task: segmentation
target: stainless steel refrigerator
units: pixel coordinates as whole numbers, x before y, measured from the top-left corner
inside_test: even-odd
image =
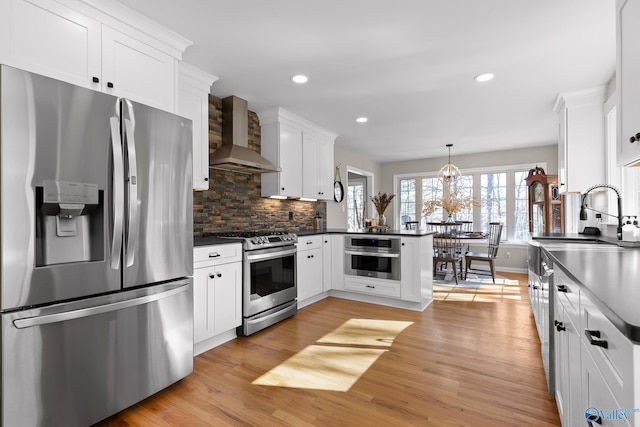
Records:
[[[192,272],[193,267],[191,121],[126,99],[122,99],[2,65],[0,69],[0,189],[1,275],[0,282],[1,338],[1,417],[3,426],[87,426],[113,414],[187,376],[193,369]]]

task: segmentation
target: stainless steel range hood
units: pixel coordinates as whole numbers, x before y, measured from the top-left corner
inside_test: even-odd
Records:
[[[211,155],[209,160],[210,168],[228,170],[243,173],[253,174],[275,172],[279,172],[280,168],[256,152],[248,148],[248,102],[235,96],[230,96],[222,100],[222,146]]]

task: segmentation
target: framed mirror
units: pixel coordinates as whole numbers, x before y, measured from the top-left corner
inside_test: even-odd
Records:
[[[343,201],[344,195],[344,189],[342,183],[339,181],[335,181],[334,184],[334,200],[339,203]]]

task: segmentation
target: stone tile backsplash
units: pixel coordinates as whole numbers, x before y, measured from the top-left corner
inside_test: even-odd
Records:
[[[209,191],[194,191],[193,197],[194,213],[194,235],[199,236],[206,233],[212,233],[234,231],[296,231],[313,229],[313,218],[318,211],[326,227],[326,202],[307,202],[292,200],[278,200],[261,197],[261,174],[248,175],[235,172],[210,169],[209,180]],[[212,154],[222,144],[222,103],[220,98],[210,95],[209,100],[209,149]],[[249,148],[260,153],[260,127],[258,115],[249,110]],[[288,219],[290,211],[293,216],[292,220]]]

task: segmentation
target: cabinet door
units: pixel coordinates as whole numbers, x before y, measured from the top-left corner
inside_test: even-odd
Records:
[[[129,36],[107,26],[103,26],[102,35],[102,90],[117,96],[129,98],[136,101],[168,111],[175,111],[176,77],[177,62],[173,57]]]
[[[212,291],[213,295],[212,304],[214,320],[214,327],[213,334],[216,335],[233,329],[240,325],[242,321],[242,263],[230,263],[217,266],[213,280]]]
[[[582,417],[577,419],[575,425],[587,425],[586,415],[588,414],[595,419],[591,420],[593,426],[630,426],[638,424],[620,417],[623,413],[618,409],[622,408],[615,398],[586,348],[582,348],[582,383],[584,399]],[[630,414],[632,420],[637,414]],[[599,422],[595,421],[599,416]]]
[[[623,166],[640,160],[640,141],[630,142],[630,138],[640,132],[640,45],[637,39],[637,23],[640,18],[640,4],[636,1],[627,0],[618,2],[617,30],[618,34],[617,45],[617,66],[618,102],[617,115],[618,119],[617,154],[617,165]]]
[[[319,154],[320,140],[318,135],[310,132],[303,132],[302,155],[302,195],[304,198],[319,199],[321,198],[321,193],[318,185],[319,163]]]
[[[213,294],[210,290],[210,281],[213,282],[213,279],[209,276],[215,276],[214,267],[208,268],[200,268],[194,270],[194,279],[193,292],[194,304],[193,308],[194,326],[194,343],[197,343],[213,336],[213,315],[210,311],[209,308],[213,298]]]
[[[283,196],[300,197],[302,194],[302,130],[285,124],[280,124],[279,147],[279,165],[282,170],[280,173],[280,188],[278,194]]]
[[[555,318],[556,322],[555,339],[556,355],[556,398],[558,410],[563,426],[580,425],[580,418],[584,413],[584,407],[582,403],[581,388],[581,335],[561,304],[556,304],[557,309]]]
[[[177,114],[192,120],[193,138],[193,189],[198,190],[209,190],[209,93],[211,84],[218,78],[181,62],[179,77],[178,107]]]
[[[0,5],[0,62],[9,65],[81,86],[99,90],[99,83],[93,83],[93,77],[99,79],[101,74],[101,61],[100,42],[101,24],[55,1],[49,0],[30,1],[26,0],[3,0]]]
[[[555,355],[555,394],[558,411],[563,426],[570,426],[566,421],[567,413],[568,399],[569,373],[568,366],[569,362],[568,355],[568,336],[566,331],[558,330],[558,326],[564,327],[565,316],[562,304],[556,303],[554,309],[554,320],[556,324],[556,329],[554,329]]]
[[[323,286],[323,279],[322,274],[323,270],[322,257],[322,248],[308,250],[298,252],[297,258],[298,280],[298,300],[301,301],[314,296],[322,292]]]
[[[420,302],[421,298],[420,267],[420,261],[419,238],[402,238],[401,247],[401,299],[409,301]]]
[[[563,193],[568,191],[567,160],[567,109],[563,107],[558,112],[559,129],[558,138],[558,181],[559,191]]]
[[[327,235],[322,235],[322,244],[323,274],[323,291],[329,291],[332,287],[331,281],[332,279],[332,243],[331,236]]]
[[[320,195],[319,195],[318,199],[327,200],[333,200],[334,160],[334,141],[330,138],[321,136],[319,141],[318,162],[318,186]]]
[[[344,289],[344,263],[345,261],[344,244],[345,235],[336,234],[331,236],[331,262],[332,266],[331,277],[331,289],[342,290]]]

